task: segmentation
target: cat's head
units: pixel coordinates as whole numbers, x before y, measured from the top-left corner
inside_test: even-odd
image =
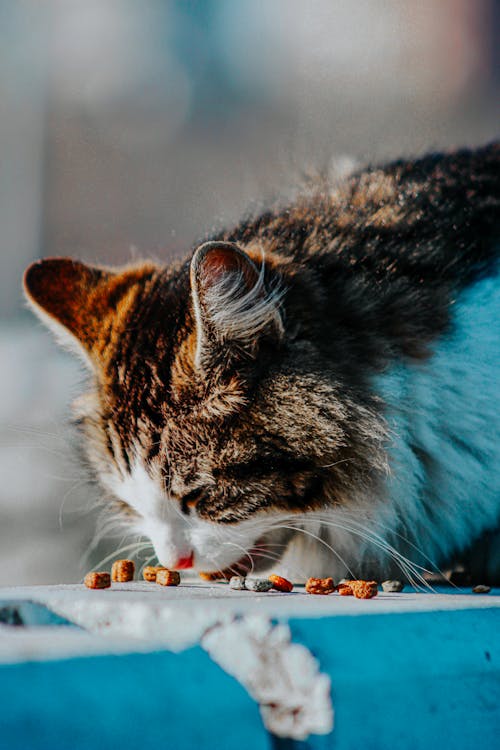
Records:
[[[167,566],[214,570],[268,567],[283,551],[295,527],[289,520],[309,511],[347,502],[354,480],[364,481],[374,426],[367,408],[360,405],[327,368],[315,341],[317,322],[300,311],[303,293],[295,270],[265,261],[228,242],[202,244],[188,262],[165,268],[146,263],[119,269],[94,268],[67,258],[46,259],[32,265],[25,274],[25,292],[34,310],[64,344],[81,355],[92,375],[91,389],[74,404],[89,464],[106,492],[103,499],[110,511],[134,532],[150,537],[160,562]]]

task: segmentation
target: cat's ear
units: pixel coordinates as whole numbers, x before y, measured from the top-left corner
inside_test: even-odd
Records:
[[[90,266],[69,258],[49,258],[33,263],[24,274],[24,290],[28,301],[34,311],[55,335],[59,342],[82,357],[87,364],[92,365],[91,354],[99,334],[99,328],[110,309],[110,286],[114,273]]]
[[[234,243],[224,242],[207,242],[199,247],[193,255],[190,272],[192,297],[197,331],[197,342],[195,364],[198,369],[208,363],[215,352],[232,353],[243,353],[249,356],[255,356],[263,336],[279,339],[284,331],[279,307],[280,293],[276,285],[270,290],[264,264],[259,268],[247,254]]]

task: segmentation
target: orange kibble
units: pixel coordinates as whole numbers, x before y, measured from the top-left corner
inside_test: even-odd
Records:
[[[367,599],[372,598],[376,596],[378,592],[378,585],[376,581],[355,580],[353,581],[349,581],[349,585],[351,589],[353,594],[356,598],[363,599]]]
[[[326,595],[331,593],[335,590],[335,586],[332,577],[326,578],[309,578],[306,584],[305,589],[307,593],[311,594]]]
[[[123,560],[118,560],[113,563],[111,573],[111,578],[113,582],[128,582],[133,580],[135,571],[135,564],[133,560],[121,559]]]
[[[278,575],[273,574],[269,576],[269,580],[272,582],[274,590],[290,593],[293,589],[293,584],[286,579]]]
[[[106,572],[100,572],[92,571],[87,573],[84,579],[84,583],[87,588],[94,589],[103,589],[111,587],[111,581],[110,574]]]
[[[207,581],[215,581],[228,580],[235,574],[231,571],[199,571],[198,575],[202,580]]]
[[[349,584],[344,583],[338,585],[337,588],[338,593],[342,596],[352,596],[353,594],[352,588],[351,588]]]

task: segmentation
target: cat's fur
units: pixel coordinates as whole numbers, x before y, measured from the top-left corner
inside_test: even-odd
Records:
[[[105,503],[133,531],[151,538],[160,562],[168,566],[188,565],[193,552],[195,569],[213,570],[275,567],[297,578],[321,574],[382,577],[446,565],[500,524],[499,310],[500,146],[496,144],[480,149],[433,155],[362,171],[333,186],[318,184],[289,205],[277,207],[212,237],[184,262],[163,267],[148,262],[120,269],[92,268],[71,259],[46,259],[28,268],[24,288],[34,308],[63,341],[79,351],[93,373],[91,390],[75,404],[88,461],[106,492]],[[500,560],[488,555],[479,573],[483,580],[500,580]]]

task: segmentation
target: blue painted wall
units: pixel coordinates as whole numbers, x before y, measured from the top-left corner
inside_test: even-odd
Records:
[[[469,750],[479,747],[483,750],[497,750],[500,746],[500,609],[493,609],[333,618],[317,620],[295,620],[290,623],[294,640],[307,645],[319,660],[322,670],[331,674],[333,702],[335,710],[335,728],[331,737],[314,739],[301,747],[338,750]]]
[[[258,708],[239,684],[213,663],[201,648],[194,648],[180,654],[161,653],[82,658],[62,661],[9,665],[0,667],[0,746],[1,750],[129,750],[269,750],[270,739],[262,724]]]
[[[305,644],[319,660],[321,670],[331,675],[335,720],[335,731],[327,737],[314,737],[303,743],[269,737],[262,724],[258,708],[238,682],[227,675],[198,646],[180,654],[165,652],[94,657],[60,661],[7,665],[0,668],[0,750],[99,750],[104,747],[123,750],[305,750],[427,750],[439,747],[448,750],[494,750],[500,746],[500,609],[488,609],[290,620],[293,641]]]

